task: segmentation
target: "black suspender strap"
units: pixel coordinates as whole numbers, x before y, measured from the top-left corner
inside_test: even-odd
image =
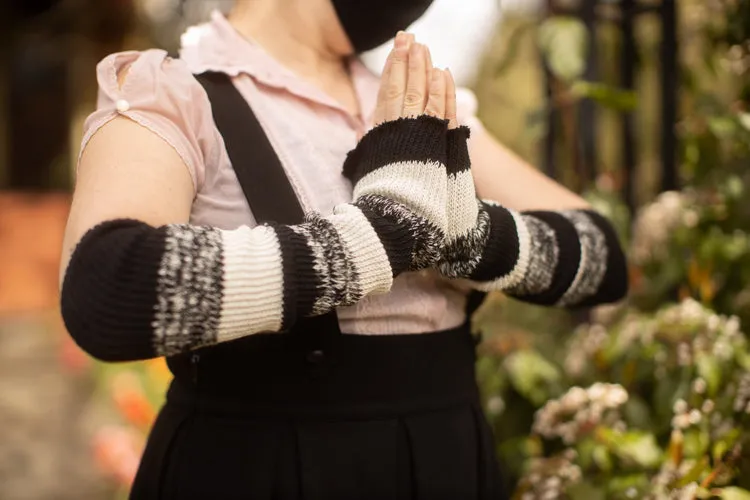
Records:
[[[236,88],[227,73],[207,72],[195,76],[204,88],[211,103],[214,121],[223,138],[228,155],[251,210],[258,223],[299,224],[304,221],[304,211],[273,147],[250,106]],[[321,316],[302,319],[293,326],[291,333],[297,332],[309,343],[311,349],[322,347],[330,336],[340,334],[338,319],[335,311]]]
[[[227,73],[207,72],[195,76],[206,92],[211,103],[214,121],[223,138],[228,155],[251,210],[258,223],[300,224],[304,219],[304,212],[275,151],[252,109],[236,88]],[[340,333],[338,321],[335,311],[325,315],[301,320],[293,329],[303,335],[315,337],[311,332]],[[470,295],[467,305],[467,312],[470,317],[481,304],[486,294],[475,292]]]
[[[279,159],[253,111],[225,73],[208,72],[196,76],[208,94],[215,123],[223,138],[229,158],[253,214],[258,223],[300,224],[304,219],[304,212],[281,164]]]

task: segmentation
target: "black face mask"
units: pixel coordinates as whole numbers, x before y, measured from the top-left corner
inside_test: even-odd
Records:
[[[425,13],[434,0],[332,0],[340,21],[356,52],[360,53],[377,47],[395,36],[398,31],[405,29]]]

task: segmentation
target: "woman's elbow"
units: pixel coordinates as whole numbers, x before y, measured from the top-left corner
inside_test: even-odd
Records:
[[[87,353],[97,359],[109,362],[142,360],[157,357],[153,336],[154,306],[157,302],[157,292],[149,277],[157,274],[158,270],[152,259],[141,258],[143,253],[152,253],[149,245],[144,245],[144,235],[148,235],[142,224],[128,221],[104,223],[88,232],[82,239],[69,261],[61,287],[60,308],[64,323],[73,340]]]
[[[100,361],[107,362],[118,362],[135,361],[154,357],[151,346],[144,345],[144,339],[135,331],[128,332],[122,323],[118,324],[123,318],[106,305],[117,303],[117,298],[110,295],[90,295],[83,300],[67,287],[63,286],[60,305],[62,319],[69,334],[76,344],[88,355]]]

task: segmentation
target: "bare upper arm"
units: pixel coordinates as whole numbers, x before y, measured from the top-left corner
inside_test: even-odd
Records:
[[[192,179],[183,161],[176,151],[158,135],[127,118],[118,116],[98,130],[86,145],[81,157],[71,209],[64,237],[60,276],[61,281],[73,250],[83,235],[91,228],[104,221],[119,218],[132,218],[157,226],[173,223],[184,223],[188,221],[194,192]]]
[[[494,200],[513,210],[556,210],[589,208],[588,203],[581,197],[549,178],[502,145],[480,126],[472,129],[470,145],[473,175],[479,198]]]

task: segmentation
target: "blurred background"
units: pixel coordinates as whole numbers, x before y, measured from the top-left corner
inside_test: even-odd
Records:
[[[506,145],[551,176],[581,193],[616,222],[630,255],[632,294],[626,303],[573,314],[545,311],[495,295],[488,298],[473,322],[483,338],[478,368],[487,412],[497,435],[497,448],[518,499],[750,498],[750,232],[750,0],[439,0],[412,30],[431,47],[436,64],[450,68],[477,96],[481,121]],[[111,52],[157,46],[174,51],[184,27],[205,20],[212,9],[229,9],[233,0],[4,0],[0,9],[0,500],[125,498],[148,430],[170,377],[162,360],[106,367],[89,359],[68,339],[57,310],[58,258],[72,188],[82,122],[96,105],[95,63]],[[385,50],[375,50],[364,59],[377,72]]]

